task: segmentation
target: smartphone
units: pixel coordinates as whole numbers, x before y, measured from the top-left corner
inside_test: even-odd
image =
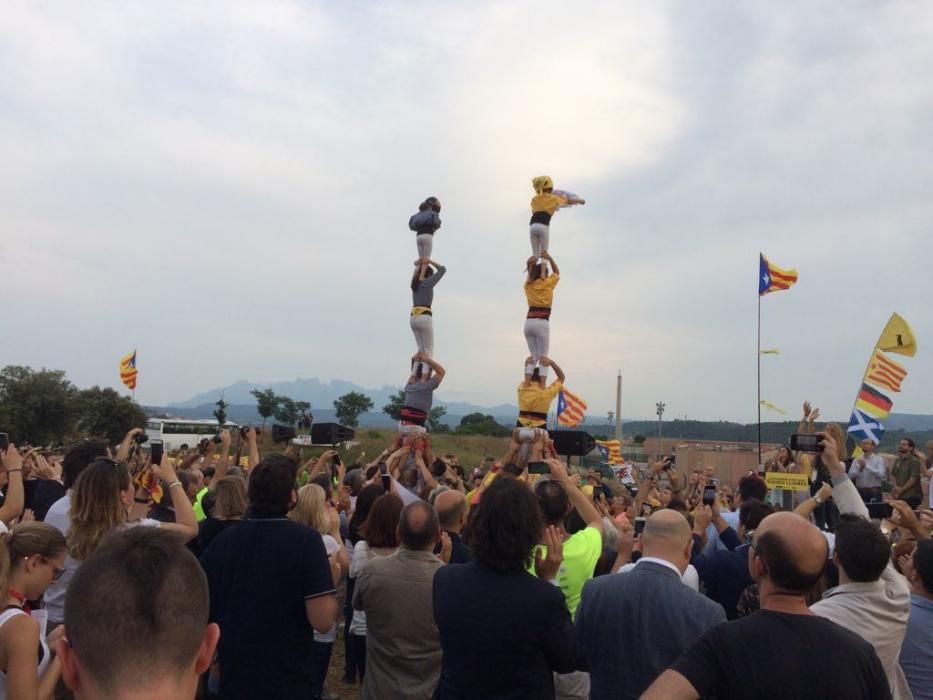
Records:
[[[0,451],[5,452],[8,448],[10,444],[8,434],[4,433],[0,433]]]
[[[163,440],[151,440],[150,443],[151,460],[153,465],[160,465],[163,457]]]
[[[634,524],[634,535],[637,536],[641,535],[645,527],[646,522],[647,518],[643,517],[636,517]]]
[[[710,479],[704,488],[702,500],[704,505],[713,505],[716,499],[718,483],[718,480],[714,479]]]
[[[529,474],[549,474],[550,470],[548,464],[545,462],[528,462],[528,468]]]
[[[667,459],[664,468],[665,470],[669,470],[673,468],[676,464],[676,455],[670,455]]]
[[[379,470],[381,475],[381,479],[384,491],[388,493],[391,489],[391,478],[388,474],[387,467],[386,463],[383,462],[379,464]]]
[[[879,503],[870,503],[866,504],[870,519],[888,519],[892,517],[893,512],[893,508],[890,503]]]
[[[222,438],[220,434],[215,434],[211,439],[214,444],[219,444],[222,442]]]
[[[818,435],[808,434],[792,434],[790,442],[790,450],[797,451],[815,453],[822,452],[821,439]]]

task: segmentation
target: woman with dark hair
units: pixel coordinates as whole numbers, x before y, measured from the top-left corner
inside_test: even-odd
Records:
[[[427,258],[416,260],[416,268],[411,280],[412,298],[413,305],[410,317],[410,326],[416,342],[418,353],[429,357],[433,356],[434,340],[432,308],[434,287],[446,273],[446,268],[442,265]],[[427,369],[423,363],[419,363],[416,376],[420,377],[423,370]]]
[[[374,502],[367,517],[359,529],[359,534],[363,538],[355,544],[349,572],[350,580],[355,581],[363,571],[367,562],[375,557],[383,557],[393,555],[398,549],[398,541],[397,534],[400,516],[403,509],[403,501],[395,493],[383,493]],[[365,672],[366,644],[366,617],[364,611],[354,609],[352,622],[349,627],[349,635],[361,682]]]
[[[793,458],[791,451],[787,446],[780,446],[777,451],[775,456],[767,460],[765,464],[765,472],[791,473],[797,473],[798,470]],[[768,501],[774,506],[786,511],[794,510],[794,491],[787,489],[771,489],[768,495]]]
[[[574,628],[561,590],[550,582],[557,574],[562,558],[562,540],[555,528],[546,528],[536,499],[529,487],[515,479],[497,478],[484,493],[471,522],[472,563],[443,566],[434,576],[433,607],[443,653],[442,669],[435,698],[535,698],[554,697],[553,674],[575,671],[579,662]],[[548,548],[546,559],[534,552],[543,535]],[[534,562],[538,578],[526,570]]]

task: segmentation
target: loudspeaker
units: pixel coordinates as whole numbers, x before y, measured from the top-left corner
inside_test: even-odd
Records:
[[[296,437],[296,432],[292,427],[274,424],[272,426],[272,438],[274,443],[280,443],[289,441]]]
[[[584,431],[572,430],[556,430],[549,432],[549,436],[553,440],[555,449],[557,453],[563,456],[584,456],[590,453],[596,446],[595,439],[588,433]]]
[[[311,428],[311,443],[319,445],[331,445],[355,439],[355,430],[351,428],[335,423],[314,423]]]

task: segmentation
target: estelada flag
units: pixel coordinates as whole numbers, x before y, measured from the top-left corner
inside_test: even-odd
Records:
[[[562,389],[559,394],[558,399],[557,417],[560,424],[571,427],[579,424],[583,419],[587,406],[585,402],[567,389]]]
[[[137,373],[136,364],[136,350],[135,350],[121,358],[119,365],[121,382],[130,390],[135,390],[136,386]]]
[[[894,312],[881,335],[876,347],[881,350],[911,357],[915,355],[917,350],[917,344],[912,330],[905,320]]]
[[[908,374],[907,370],[900,364],[890,359],[880,350],[875,350],[869,364],[869,368],[865,376],[865,381],[895,392],[901,392],[901,384]]]
[[[760,254],[759,285],[759,294],[760,296],[777,291],[786,290],[795,284],[798,278],[798,272],[794,269],[786,270],[778,267],[769,262],[763,254]]]
[[[892,401],[882,393],[867,384],[863,383],[856,402],[856,407],[865,413],[881,421],[888,416],[893,405]]]
[[[605,441],[597,440],[596,445],[603,459],[610,465],[620,464],[624,463],[621,453],[621,448],[620,441],[614,439]]]

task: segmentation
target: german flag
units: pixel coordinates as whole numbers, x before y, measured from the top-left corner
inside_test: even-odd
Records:
[[[892,401],[882,393],[867,384],[863,383],[856,402],[856,407],[868,415],[877,419],[882,420],[888,416],[893,405]]]
[[[136,386],[137,373],[136,364],[136,350],[135,350],[121,358],[119,365],[120,377],[123,384],[130,390],[135,390]]]
[[[869,369],[866,374],[865,381],[890,390],[894,392],[901,392],[901,382],[906,378],[908,373],[903,366],[887,357],[881,350],[875,350],[869,365]]]
[[[557,417],[560,424],[570,427],[576,426],[583,420],[587,405],[584,401],[567,389],[562,389],[559,394],[558,399]]]
[[[759,284],[759,294],[760,296],[777,291],[787,290],[797,282],[798,276],[797,271],[793,269],[785,270],[770,263],[764,255],[760,253]]]

